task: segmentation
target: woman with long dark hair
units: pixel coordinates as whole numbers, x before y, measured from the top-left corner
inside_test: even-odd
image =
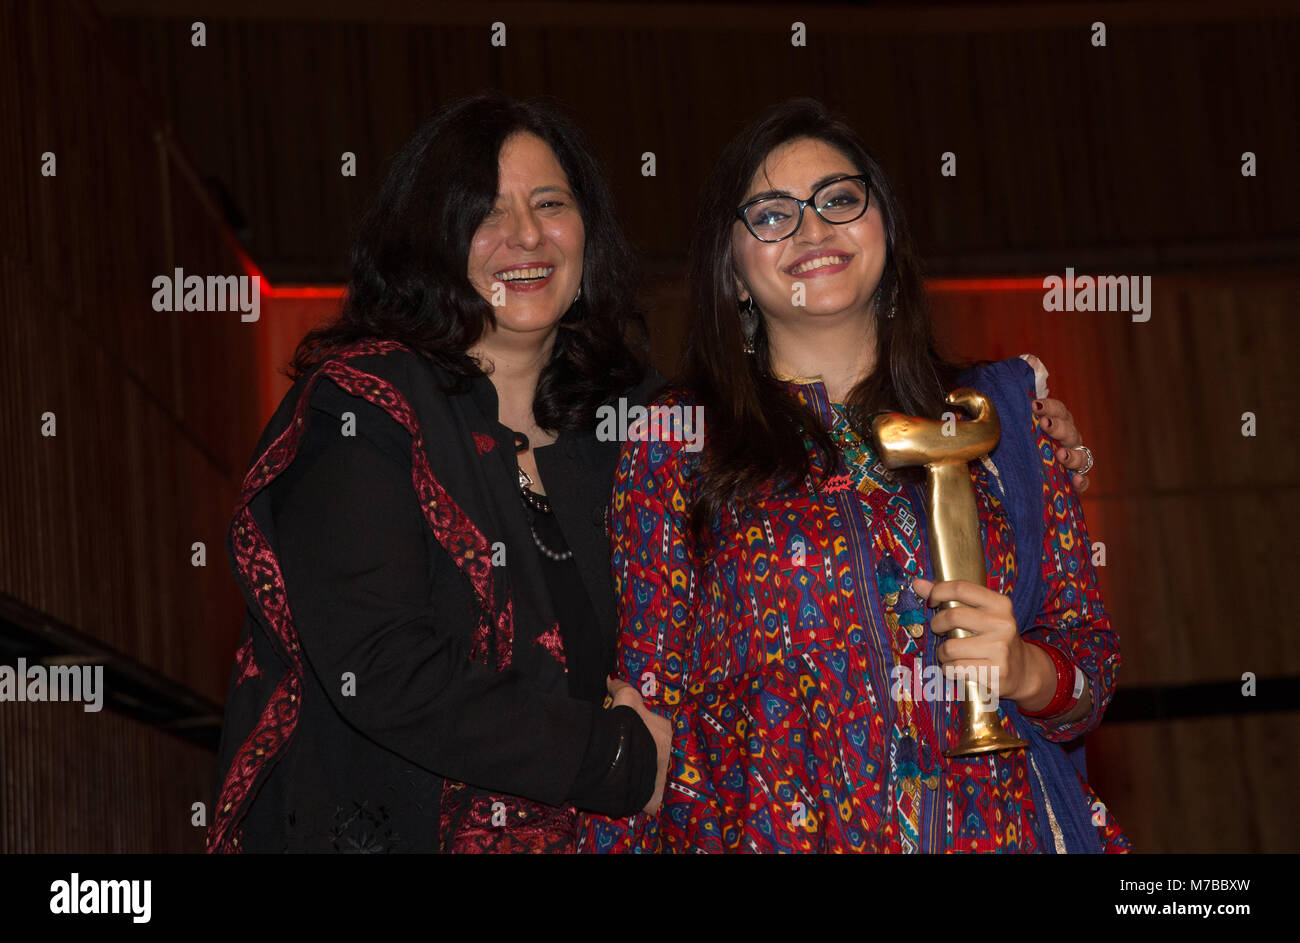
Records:
[[[610,682],[613,709],[602,709],[615,637],[604,516],[618,445],[594,437],[596,410],[619,397],[642,403],[657,380],[645,367],[630,249],[614,218],[604,178],[575,126],[551,105],[490,95],[454,102],[435,115],[401,151],[356,239],[345,307],[337,323],[309,335],[296,352],[294,383],[262,436],[229,533],[233,565],[249,607],[228,698],[210,851],[565,851],[574,848],[577,808],[618,815],[657,807],[666,768],[668,727],[627,684]]]
[[[640,688],[649,707],[673,721],[673,755],[664,802],[657,812],[583,819],[581,847],[597,851],[1071,852],[1128,850],[1126,839],[1060,745],[1096,727],[1113,693],[1120,649],[1097,591],[1083,518],[1067,472],[1038,423],[1035,372],[1023,358],[966,369],[942,359],[933,341],[921,277],[904,216],[883,170],[848,126],[806,98],[777,106],[747,125],[724,151],[703,191],[692,255],[692,318],[682,380],[654,402],[662,411],[702,409],[708,428],[701,451],[670,437],[645,437],[624,446],[611,507],[612,553],[619,612],[619,676]],[[1002,441],[985,461],[971,463],[989,584],[930,581],[925,500],[916,469],[890,473],[875,454],[869,421],[882,410],[935,419],[952,410],[944,395],[966,384],[991,397],[1001,417]],[[999,720],[1029,746],[972,756],[945,757],[959,735],[961,704],[931,683],[939,669],[976,668],[995,681]],[[972,636],[940,640],[955,627]],[[962,608],[927,611],[955,600]]]

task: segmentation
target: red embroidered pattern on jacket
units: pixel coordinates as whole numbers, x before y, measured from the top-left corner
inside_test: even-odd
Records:
[[[551,628],[535,639],[535,643],[544,648],[567,671],[567,663],[561,635],[559,630],[558,623],[554,623]]]
[[[513,610],[509,599],[496,611],[490,547],[485,537],[455,503],[433,474],[423,447],[422,436],[413,410],[399,391],[388,382],[341,363],[330,363],[325,369],[330,377],[347,392],[381,406],[412,435],[412,477],[421,509],[436,538],[469,580],[483,607],[484,617],[475,631],[471,649],[471,659],[488,662],[489,647],[495,647],[495,668],[502,671],[510,666],[513,641]],[[488,622],[489,614],[496,612],[495,627]]]
[[[496,444],[495,439],[485,433],[473,432],[473,438],[477,449],[480,455],[485,455],[492,451]]]
[[[319,378],[319,373],[299,399],[292,422],[263,453],[246,474],[231,526],[231,536],[237,572],[250,591],[270,630],[269,639],[288,665],[249,736],[242,742],[227,771],[207,838],[208,852],[237,852],[241,849],[238,824],[242,819],[258,778],[271,768],[291,738],[299,715],[303,672],[297,635],[289,612],[278,562],[248,507],[254,497],[291,463],[303,434],[311,392]],[[395,342],[377,341],[358,344],[336,354],[342,358],[385,353],[403,347]]]
[[[235,685],[237,689],[244,681],[261,676],[262,672],[256,663],[251,634],[239,648],[236,654],[236,666],[238,670],[238,675]]]
[[[571,807],[558,808],[508,797],[473,793],[464,784],[448,782],[442,793],[442,820],[440,824],[440,850],[446,853],[491,854],[512,853],[572,853],[575,849],[574,837],[577,831],[577,810]]]

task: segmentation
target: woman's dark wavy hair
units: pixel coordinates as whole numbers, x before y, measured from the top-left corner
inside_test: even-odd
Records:
[[[529,131],[549,145],[568,178],[584,222],[585,244],[580,298],[562,318],[550,361],[541,373],[533,407],[537,423],[547,430],[579,431],[590,428],[597,407],[641,381],[646,371],[645,326],[635,302],[637,266],[633,251],[616,220],[607,183],[580,129],[554,102],[543,99],[515,100],[493,93],[461,99],[438,109],[397,155],[374,204],[361,222],[351,255],[351,270],[344,307],[337,321],[309,333],[298,346],[289,373],[296,379],[311,371],[337,347],[364,339],[399,340],[457,377],[451,388],[462,388],[482,371],[467,351],[495,321],[493,308],[468,281],[468,259],[472,236],[497,198],[499,152],[510,135]]]
[[[752,120],[724,149],[702,191],[691,251],[692,314],[680,381],[694,392],[708,419],[708,442],[693,509],[693,528],[703,532],[727,503],[802,480],[813,468],[800,431],[806,430],[822,460],[823,475],[834,473],[836,448],[820,422],[781,387],[772,375],[769,346],[760,320],[752,356],[744,353],[732,242],[739,207],[755,174],[775,148],[800,138],[813,138],[833,146],[870,179],[871,196],[882,216],[888,252],[878,292],[876,369],[853,389],[845,406],[858,433],[869,435],[871,415],[886,410],[936,418],[949,408],[943,400],[961,366],[947,362],[936,352],[920,267],[902,211],[887,176],[852,128],[816,100],[798,97],[776,105]],[[916,480],[920,469],[896,472],[903,480]],[[897,305],[894,319],[884,318],[891,296]]]

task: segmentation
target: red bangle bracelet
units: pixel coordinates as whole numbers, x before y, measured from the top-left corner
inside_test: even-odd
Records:
[[[1038,711],[1029,711],[1019,707],[1021,715],[1028,717],[1039,718],[1055,716],[1064,713],[1073,708],[1077,701],[1073,696],[1074,666],[1062,652],[1054,646],[1029,638],[1023,640],[1034,645],[1046,652],[1053,662],[1056,674],[1056,687],[1053,697],[1045,707]]]

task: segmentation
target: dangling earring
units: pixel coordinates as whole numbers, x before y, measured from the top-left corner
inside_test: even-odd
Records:
[[[755,337],[757,332],[759,316],[751,296],[747,301],[747,307],[741,308],[739,313],[743,340],[742,349],[745,354],[752,356],[755,352]]]
[[[888,309],[885,315],[886,319],[894,319],[896,315],[897,285],[892,290]],[[874,293],[876,308],[879,313],[880,291],[882,286],[878,286]]]

